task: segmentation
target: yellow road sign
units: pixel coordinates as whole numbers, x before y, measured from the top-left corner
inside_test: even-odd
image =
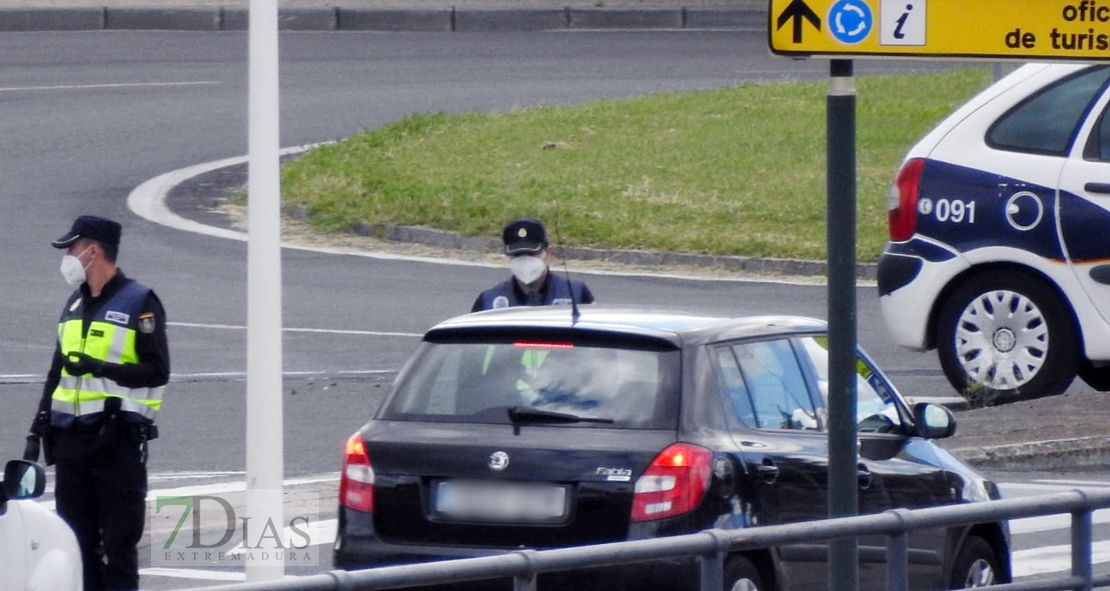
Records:
[[[997,60],[1065,60],[1110,61],[1110,0],[770,0],[769,42],[772,53],[789,56],[808,55],[838,57],[964,57]]]

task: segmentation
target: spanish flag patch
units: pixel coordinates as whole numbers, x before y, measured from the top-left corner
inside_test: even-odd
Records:
[[[139,328],[142,333],[149,334],[154,332],[156,323],[155,322],[155,318],[153,313],[143,313],[139,319]]]

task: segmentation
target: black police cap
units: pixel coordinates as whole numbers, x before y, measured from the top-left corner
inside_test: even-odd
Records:
[[[528,218],[519,218],[509,223],[504,227],[502,235],[506,255],[537,254],[548,246],[548,242],[545,227],[539,220]]]
[[[122,229],[119,223],[109,219],[90,215],[82,215],[75,219],[71,227],[70,231],[52,242],[52,246],[59,249],[67,249],[79,239],[93,240],[109,246],[118,247]]]

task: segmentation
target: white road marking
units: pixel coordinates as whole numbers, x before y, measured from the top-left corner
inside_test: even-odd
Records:
[[[1070,545],[1053,546],[1037,548],[1012,552],[1012,578],[1016,578],[1071,570],[1071,549]],[[1097,564],[1110,562],[1110,541],[1092,542],[1091,557],[1091,564]]]
[[[245,471],[208,471],[204,472],[188,471],[180,472],[167,472],[148,475],[148,481],[200,479],[205,479],[237,476],[242,478],[245,474]]]
[[[329,379],[364,379],[389,377],[397,375],[397,370],[384,370],[322,371],[282,371],[282,377],[290,379],[324,380]],[[246,379],[246,372],[198,372],[196,373],[177,373],[171,374],[170,383],[186,383],[212,381],[242,381]],[[46,380],[44,375],[19,374],[10,375],[0,374],[0,384],[41,384]],[[0,396],[5,392],[0,388]]]
[[[154,576],[192,580],[233,581],[245,581],[245,576],[243,571],[197,568],[189,569],[183,568],[149,567],[140,570],[140,576]],[[152,490],[148,495],[148,501],[159,496],[182,496],[242,492],[246,490],[245,482],[234,481],[221,483]],[[298,532],[294,532],[288,527],[284,528],[283,539],[290,539],[294,533],[300,538],[305,535],[313,542],[313,546],[330,546],[336,538],[338,522],[336,518],[311,522],[306,526],[300,526]],[[312,484],[337,482],[339,478],[338,472],[284,480],[285,487]],[[244,476],[244,472],[213,472],[210,477],[231,476]],[[167,476],[175,477],[188,473],[171,473]],[[241,551],[238,547],[228,552],[229,555]],[[42,504],[53,508],[53,502],[43,502]],[[204,473],[194,473],[201,477],[209,476]]]
[[[286,328],[281,329],[286,332],[332,334],[370,336],[381,336],[414,337],[419,338],[424,337],[422,333],[391,332],[383,331],[348,330],[332,329],[300,328]],[[194,328],[199,328],[233,330],[246,330],[248,326],[242,325],[212,324],[183,322],[168,322],[167,325]]]
[[[175,186],[193,177],[216,170],[248,162],[248,156],[241,156],[205,163],[180,169],[152,178],[135,188],[128,196],[128,208],[137,215],[159,225],[193,233],[241,241],[248,240],[248,233],[210,226],[193,221],[173,213],[166,204],[166,197]],[[382,253],[351,252],[328,248],[300,246],[283,243],[283,247],[332,254],[342,254],[389,260],[406,260],[432,263],[499,268],[503,265],[438,258],[398,255]],[[289,147],[280,150],[279,155],[291,155],[307,151],[321,144]]]
[[[216,85],[220,82],[212,81],[187,81],[185,82],[142,83],[86,84],[88,85],[65,85],[43,86],[11,87],[0,87],[0,92],[38,91],[47,90],[67,90],[128,88],[145,87],[176,87],[185,86]]]
[[[1064,490],[1069,490],[1076,487],[1083,488],[1105,488],[1110,487],[1110,482],[1102,481],[1077,480],[1061,479],[1057,480],[1053,479],[1041,479],[1034,482],[1052,484]]]
[[[204,225],[174,214],[165,203],[166,197],[172,188],[190,178],[215,170],[247,162],[249,157],[235,157],[183,168],[149,179],[137,187],[129,194],[127,202],[129,209],[141,217],[158,224],[180,230],[212,236],[242,241],[247,241],[247,233]],[[313,146],[298,146],[281,150],[280,155],[296,154],[307,150]]]
[[[245,581],[245,572],[223,571],[215,569],[193,569],[158,567],[150,567],[148,568],[140,569],[140,576],[157,576],[196,580],[206,580],[240,582]]]
[[[1071,525],[1071,516],[1067,514],[1050,515],[1010,520],[1010,529],[1012,534],[1024,534],[1061,529],[1069,529]],[[1105,509],[1092,512],[1092,525],[1110,523],[1110,509]]]
[[[246,491],[246,483],[241,480],[221,483],[188,486],[148,491],[147,500],[150,501],[159,496],[184,496],[238,492]],[[290,487],[327,482],[337,482],[339,478],[339,472],[313,476],[283,480],[283,487]]]
[[[128,195],[127,206],[135,214],[153,223],[179,230],[215,237],[244,241],[248,240],[248,233],[205,225],[173,213],[166,204],[166,197],[175,186],[193,177],[222,168],[233,166],[248,162],[249,156],[240,156],[191,166],[166,173],[148,180],[138,186]],[[282,247],[306,251],[353,256],[383,260],[396,260],[460,266],[504,269],[504,264],[462,260],[442,257],[428,257],[342,250],[323,247],[313,247],[283,243]],[[798,285],[813,285],[813,280],[793,280],[789,278],[745,277],[705,277],[653,272],[591,270],[575,271],[580,274],[638,277],[657,277],[709,282],[747,282]],[[281,156],[302,153],[322,144],[311,144],[284,148],[279,151]]]
[[[306,526],[299,526],[299,531],[295,531],[289,527],[285,527],[282,536],[282,540],[292,540],[294,535],[299,539],[306,537],[313,542],[314,546],[321,545],[325,545],[329,546],[333,544],[337,535],[338,519],[330,519],[311,522]],[[244,546],[241,544],[226,552],[227,555],[241,555],[244,551]]]
[[[42,375],[30,374],[0,374],[0,383],[14,384],[19,383],[27,383],[42,382],[44,378]]]
[[[239,492],[243,492],[247,489],[245,481],[239,480],[227,482],[186,486],[170,488],[148,490],[146,502],[154,501],[159,497],[189,496],[198,495],[214,495]],[[287,479],[283,481],[283,487],[291,487],[322,483],[339,482],[339,472],[306,477]],[[38,502],[45,508],[55,511],[55,504],[53,500]]]
[[[1035,482],[1009,483],[1004,486],[1000,485],[1000,490],[1004,490],[1004,496],[1012,495],[1019,496],[1029,496],[1027,495],[1021,495],[1018,491],[1043,491],[1066,492],[1078,489],[1087,488],[1106,488],[1106,483],[1096,487],[1095,483],[1089,483],[1081,486],[1077,485],[1047,484],[1041,481]]]

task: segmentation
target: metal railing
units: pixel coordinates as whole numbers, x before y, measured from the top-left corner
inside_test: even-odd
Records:
[[[337,571],[279,580],[208,587],[202,591],[319,591],[397,589],[425,585],[457,583],[512,578],[515,591],[535,591],[538,574],[638,563],[652,560],[699,557],[701,591],[722,591],[724,562],[729,554],[793,543],[831,540],[870,535],[886,535],[887,591],[908,590],[908,533],[920,529],[1001,522],[1013,519],[1065,513],[1071,513],[1071,571],[1068,576],[996,586],[999,591],[1089,590],[1110,585],[1110,574],[1093,576],[1091,563],[1092,511],[1110,507],[1110,490],[1075,490],[1050,495],[911,510],[896,509],[876,514],[728,531],[716,529],[679,536],[539,551],[525,549],[501,555],[351,571]]]

